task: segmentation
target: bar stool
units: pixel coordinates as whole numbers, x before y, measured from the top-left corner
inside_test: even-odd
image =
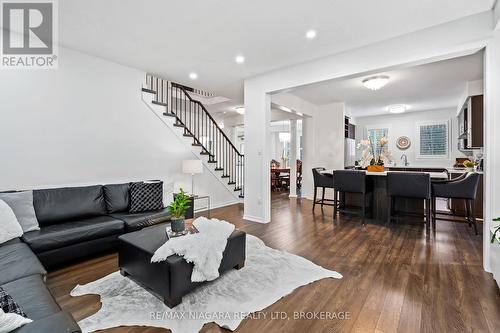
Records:
[[[420,199],[425,200],[425,209],[426,227],[429,228],[431,220],[431,186],[430,175],[426,173],[395,172],[394,172],[387,172],[387,189],[389,198],[388,207],[388,222],[391,222],[394,211],[395,198],[399,197],[401,198]]]
[[[478,233],[475,214],[475,202],[480,179],[480,175],[476,173],[468,173],[455,179],[446,181],[432,181],[432,198],[434,203],[432,212],[434,224],[434,229],[436,224],[436,198],[460,199],[464,200],[466,211],[466,219],[469,225],[474,227],[476,236]]]
[[[345,206],[339,209],[338,202],[338,196],[340,192],[344,198],[345,193],[357,193],[362,194],[362,198],[363,196],[361,211],[359,215],[362,219],[363,226],[364,225],[366,214],[366,209],[367,195],[371,193],[371,188],[367,182],[366,172],[362,171],[346,170],[335,170],[333,173],[334,186],[335,190],[334,203],[334,220],[335,220],[338,212],[343,212],[352,213],[352,211],[345,210]],[[342,202],[345,203],[345,198]]]
[[[332,175],[324,174],[320,173],[326,168],[318,167],[312,169],[314,185],[313,213],[316,204],[320,204],[322,210],[324,205],[328,206],[332,206],[334,205],[328,202],[334,202],[330,199],[325,199],[325,188],[333,188],[333,179]],[[317,189],[322,187],[322,196],[321,200],[317,200]]]

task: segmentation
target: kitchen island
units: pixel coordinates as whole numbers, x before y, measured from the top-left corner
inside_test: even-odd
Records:
[[[381,172],[372,172],[364,171],[367,175],[367,186],[372,189],[372,194],[368,199],[367,205],[371,212],[371,218],[380,221],[387,221],[388,216],[389,198],[387,191],[387,171]],[[424,200],[405,198],[397,198],[394,205],[394,210],[396,214],[400,213],[411,216],[424,216],[425,211]],[[393,170],[389,169],[390,172],[421,172],[428,173],[432,179],[443,180],[449,179],[449,174],[446,168],[436,168],[434,169],[428,168],[424,171],[410,170]],[[347,208],[354,207],[362,207],[362,194],[347,193],[339,199]],[[321,173],[333,176],[333,170],[326,170]]]

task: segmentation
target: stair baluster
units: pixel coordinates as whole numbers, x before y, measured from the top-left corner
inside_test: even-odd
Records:
[[[146,77],[146,88],[155,92],[154,100],[157,104],[166,106],[166,110],[165,114],[175,116],[176,120],[175,125],[184,129],[184,135],[193,138],[193,145],[200,146],[202,155],[208,155],[208,162],[214,164],[216,171],[222,171],[221,177],[230,185],[234,186],[234,190],[240,192],[239,196],[244,197],[244,156],[238,150],[222,130],[201,102],[193,98],[189,93],[195,90],[173,82],[165,80],[153,75],[148,74]]]

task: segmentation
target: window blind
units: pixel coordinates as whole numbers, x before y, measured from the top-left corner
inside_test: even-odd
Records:
[[[420,141],[420,156],[446,156],[448,152],[448,125],[445,123],[440,123],[438,124],[432,124],[420,125],[419,129]]]

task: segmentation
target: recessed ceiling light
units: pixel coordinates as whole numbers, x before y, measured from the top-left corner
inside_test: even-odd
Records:
[[[220,129],[224,129],[224,122],[220,122],[218,125]]]
[[[238,107],[235,107],[235,111],[240,114],[243,115],[245,112],[245,108],[242,106]]]
[[[198,78],[198,74],[194,72],[190,72],[192,73],[189,73],[189,78],[192,80],[196,80]]]
[[[400,113],[404,113],[408,108],[408,106],[403,104],[393,104],[395,105],[390,105],[387,107],[387,111],[391,113],[399,114]]]
[[[390,77],[386,76],[373,76],[375,77],[370,77],[363,80],[362,82],[365,87],[373,91],[378,90],[385,86],[388,82]]]
[[[315,30],[310,30],[306,32],[306,35],[305,35],[307,39],[313,39],[315,38],[317,34]]]
[[[245,57],[242,55],[237,55],[235,58],[235,62],[239,64],[243,64],[245,61]]]

